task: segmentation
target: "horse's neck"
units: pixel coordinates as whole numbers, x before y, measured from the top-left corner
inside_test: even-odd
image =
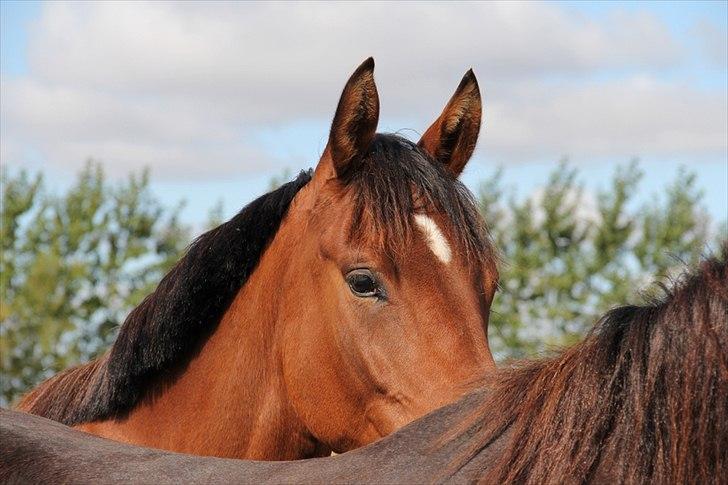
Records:
[[[93,423],[80,426],[83,430],[121,441],[188,453],[252,459],[292,459],[329,454],[306,433],[289,404],[281,374],[277,333],[281,330],[277,321],[276,302],[271,297],[269,272],[275,272],[262,264],[239,293],[213,333],[195,356],[174,381],[160,389],[134,408],[125,419]]]

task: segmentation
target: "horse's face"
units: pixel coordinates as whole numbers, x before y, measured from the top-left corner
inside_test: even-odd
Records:
[[[486,340],[487,318],[496,278],[492,269],[484,265],[477,272],[470,268],[448,226],[448,221],[439,214],[420,215],[416,220],[410,244],[404,254],[390,255],[374,246],[358,244],[349,238],[351,202],[345,198],[331,204],[316,216],[304,238],[313,242],[302,247],[301,259],[309,262],[302,266],[305,300],[313,312],[295,322],[294,337],[286,341],[299,343],[287,363],[294,366],[293,378],[304,385],[294,405],[318,438],[342,451],[366,444],[459,397],[493,364]],[[318,410],[336,410],[322,415]]]
[[[417,148],[393,137],[375,136],[378,102],[371,67],[365,63],[352,77],[344,91],[332,127],[331,138],[311,183],[299,193],[284,229],[296,237],[294,256],[285,269],[284,285],[294,296],[283,346],[285,384],[296,412],[316,438],[340,452],[368,443],[461,396],[493,363],[486,339],[488,312],[498,276],[488,251],[473,253],[466,243],[478,238],[462,238],[463,218],[452,217],[459,210],[473,216],[476,210],[469,199],[448,190],[456,188],[456,177],[473,151],[480,123],[480,98],[474,77],[469,73],[439,119],[426,133]],[[426,171],[424,183],[442,186],[440,193],[454,195],[449,210],[427,202],[420,188],[407,185],[419,179],[406,176]],[[376,197],[401,199],[404,192],[413,210],[398,215],[392,211],[403,205]],[[397,231],[407,232],[406,244],[388,245],[387,237],[397,237]],[[384,168],[376,182],[366,178],[378,164]],[[397,175],[408,180],[396,186]],[[403,220],[379,220],[391,217]]]

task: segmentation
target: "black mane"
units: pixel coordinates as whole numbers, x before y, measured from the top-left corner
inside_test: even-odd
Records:
[[[463,466],[507,433],[508,444],[499,458],[487,464],[487,471],[480,476],[481,483],[708,483],[726,476],[716,472],[728,468],[728,242],[724,242],[720,254],[706,260],[680,277],[659,297],[653,297],[646,304],[618,307],[606,313],[582,342],[551,358],[521,362],[492,375],[488,386],[491,392],[462,424],[460,431],[476,433],[468,450],[456,459],[454,469]]]
[[[255,269],[264,251],[276,233],[295,195],[312,177],[311,171],[303,172],[294,180],[252,202],[229,221],[199,237],[153,292],[128,315],[110,351],[98,360],[62,372],[40,385],[22,400],[20,409],[69,425],[121,416],[129,411],[151,392],[162,388],[157,384],[171,382],[215,329],[237,293]],[[357,167],[339,180],[345,190],[353,190],[353,220],[349,237],[364,242],[367,237],[377,237],[376,244],[390,252],[406,251],[412,232],[413,215],[420,210],[436,210],[449,221],[450,229],[467,258],[495,264],[495,258],[476,204],[469,192],[445,166],[435,161],[417,145],[397,135],[378,134]]]
[[[253,201],[230,220],[202,235],[190,245],[186,253],[161,281],[153,293],[147,296],[127,317],[111,350],[99,360],[62,372],[39,387],[24,399],[25,410],[70,425],[112,417],[127,412],[142,399],[156,378],[171,375],[180,364],[187,361],[198,347],[215,329],[237,293],[254,271],[262,255],[277,231],[294,197],[311,179],[311,171],[300,173],[296,179]],[[43,395],[49,389],[54,395]]]

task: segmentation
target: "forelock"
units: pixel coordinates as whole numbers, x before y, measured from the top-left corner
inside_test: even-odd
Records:
[[[351,224],[349,228],[349,236],[351,240],[370,245],[377,249],[385,251],[395,258],[406,251],[417,229],[415,214],[435,213],[440,215],[453,239],[453,251],[462,253],[468,261],[493,256],[493,252],[484,223],[471,193],[447,168],[433,159],[417,145],[402,137],[390,134],[378,134],[357,168],[344,176],[341,180],[354,202]]]

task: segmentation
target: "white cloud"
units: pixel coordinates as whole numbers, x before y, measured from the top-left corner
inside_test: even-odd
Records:
[[[153,165],[156,177],[224,176],[245,170],[258,171],[282,162],[257,144],[256,133],[314,120],[319,123],[330,118],[347,75],[364,57],[375,55],[384,120],[405,120],[421,131],[435,117],[468,67],[474,66],[486,96],[486,127],[482,152],[505,161],[525,161],[534,156],[613,154],[711,153],[725,151],[725,96],[700,93],[688,86],[654,83],[655,73],[681,62],[684,53],[662,24],[647,13],[625,15],[617,12],[596,23],[551,3],[486,3],[312,4],[117,2],[71,3],[48,2],[31,32],[28,77],[3,81],[1,110],[4,163],[23,163],[24,145],[40,152],[53,167],[74,168],[90,155],[104,160],[119,172],[142,165]],[[592,81],[602,72],[625,70],[653,73],[643,79]]]
[[[633,156],[647,155],[661,157],[686,157],[686,162],[691,162],[690,157],[724,156],[728,145],[728,109],[725,95],[707,94],[683,85],[655,81],[651,78],[633,77],[616,82],[572,83],[553,85],[535,83],[513,93],[505,90],[503,96],[491,95],[489,122],[484,133],[485,146],[480,149],[510,162],[541,157],[555,159],[566,154],[576,159],[611,156],[620,161]]]
[[[248,170],[261,170],[273,161],[270,156],[244,142],[244,129],[210,117],[206,112],[194,112],[186,105],[171,103],[163,96],[147,99],[123,96],[61,85],[50,86],[33,80],[4,80],[1,106],[3,122],[0,127],[3,144],[9,143],[13,150],[3,150],[3,161],[7,160],[11,163],[25,152],[19,147],[32,147],[33,151],[43,153],[50,164],[57,164],[64,168],[78,166],[91,157],[100,158],[107,162],[109,174],[122,175],[145,166],[153,166],[156,174],[189,177],[229,175],[241,171],[241,160],[248,160],[244,168]]]
[[[728,32],[725,24],[720,27],[708,19],[704,19],[696,23],[691,33],[700,41],[704,50],[706,56],[718,67],[724,69],[728,68]]]

